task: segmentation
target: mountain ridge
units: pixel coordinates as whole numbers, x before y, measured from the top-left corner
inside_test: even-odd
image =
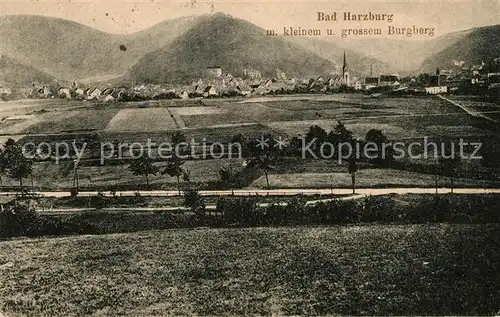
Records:
[[[30,78],[27,72],[31,71],[36,78],[54,78],[67,81],[91,80],[95,78],[116,78],[122,76],[153,82],[176,80],[186,81],[188,76],[200,76],[203,68],[209,65],[222,64],[225,71],[239,73],[243,67],[256,68],[269,77],[276,68],[282,69],[290,75],[326,75],[339,68],[343,51],[345,50],[352,75],[368,75],[371,64],[375,75],[382,72],[396,72],[402,69],[410,70],[433,71],[435,64],[448,64],[451,57],[479,59],[499,55],[494,45],[500,25],[457,31],[427,41],[379,40],[328,41],[323,39],[272,37],[266,35],[263,29],[245,20],[237,19],[222,13],[183,17],[164,21],[132,34],[111,34],[70,20],[34,15],[9,15],[0,17],[0,32],[1,54],[12,59],[12,67],[23,67],[23,79]],[[160,70],[169,76],[155,74]],[[210,33],[202,29],[209,26]],[[487,33],[488,29],[494,29],[493,33]],[[464,54],[453,54],[458,50]],[[220,27],[225,32],[217,32]]]
[[[186,82],[193,78],[204,77],[205,68],[216,65],[221,65],[225,72],[233,74],[240,74],[245,67],[260,70],[264,76],[273,76],[276,69],[283,70],[287,75],[298,76],[327,74],[335,70],[335,64],[293,43],[280,38],[266,35],[264,30],[242,19],[236,19],[226,15],[219,14],[200,22],[183,35],[179,36],[169,45],[144,56],[131,70],[131,76],[137,81],[145,81],[160,82],[175,78],[172,80]]]
[[[420,69],[421,72],[430,72],[438,68],[453,68],[453,60],[462,60],[471,65],[475,65],[480,64],[485,61],[491,61],[492,59],[500,57],[500,24],[497,25],[477,28],[470,30],[461,38],[452,44],[433,55],[426,58],[422,63]]]
[[[0,16],[0,40],[3,54],[10,56],[16,56],[19,61],[33,66],[59,78],[71,81],[90,77],[114,74],[123,75],[138,60],[145,54],[158,48],[174,39],[178,34],[166,31],[176,28],[177,32],[181,33],[190,27],[196,20],[190,17],[168,20],[158,24],[150,32],[139,32],[128,35],[122,35],[106,33],[91,27],[72,21],[42,16],[19,15],[13,16]]]
[[[0,57],[0,86],[16,87],[29,85],[33,83],[48,83],[52,81],[55,77],[31,66],[30,65],[26,65],[9,56],[2,54]]]

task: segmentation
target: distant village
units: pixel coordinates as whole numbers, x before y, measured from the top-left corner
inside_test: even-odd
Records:
[[[291,78],[282,70],[276,69],[272,78],[265,78],[259,69],[243,68],[238,75],[227,73],[222,66],[209,67],[204,70],[205,76],[194,81],[190,85],[158,84],[133,84],[114,87],[108,84],[91,86],[79,84],[75,82],[67,86],[62,86],[56,81],[49,84],[32,83],[31,87],[15,88],[0,86],[0,97],[4,100],[31,98],[55,98],[104,102],[118,102],[169,99],[209,98],[230,97],[241,97],[292,94],[323,94],[357,92],[362,92],[375,96],[386,95],[467,94],[489,96],[498,100],[500,96],[500,57],[477,65],[471,65],[467,61],[453,60],[451,69],[436,69],[435,73],[401,77],[397,74],[380,74],[379,76],[351,77],[345,53],[344,52],[342,67],[329,76],[320,76],[313,78]]]

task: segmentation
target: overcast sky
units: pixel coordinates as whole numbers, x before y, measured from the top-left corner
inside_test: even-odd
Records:
[[[430,1],[426,0],[405,2],[387,0],[389,1],[310,1],[306,0],[272,1],[227,1],[219,0],[210,2],[197,0],[192,0],[187,2],[150,0],[109,0],[105,1],[89,0],[70,1],[48,0],[33,1],[19,0],[0,0],[0,15],[21,14],[33,14],[57,17],[72,20],[111,33],[131,33],[139,31],[167,19],[184,16],[205,14],[212,11],[229,13],[233,16],[247,20],[264,28],[280,30],[285,26],[308,28],[329,27],[336,29],[351,27],[386,27],[387,23],[324,22],[320,23],[316,21],[316,12],[338,12],[349,11],[359,13],[391,13],[395,16],[392,25],[398,27],[434,27],[437,36],[453,31],[479,26],[500,24],[500,0],[454,0]]]

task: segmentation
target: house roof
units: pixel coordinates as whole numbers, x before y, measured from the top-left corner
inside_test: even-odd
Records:
[[[196,85],[195,90],[196,91],[205,91],[206,88],[210,86],[207,86],[203,84],[199,85]]]
[[[103,90],[102,93],[103,94],[109,94],[113,93],[114,90],[111,88],[107,88]]]
[[[329,81],[335,80],[334,81],[342,80],[342,76],[338,75],[340,76],[332,76],[327,80]]]
[[[265,90],[267,91],[269,89],[264,85],[262,84],[257,87],[255,87],[255,89],[260,91]]]
[[[237,88],[242,91],[250,91],[251,89],[251,87],[245,83],[242,83],[238,85]]]
[[[253,81],[249,81],[248,84],[249,85],[252,87],[255,87],[253,86],[257,87],[262,84],[262,81],[260,80],[251,80]]]

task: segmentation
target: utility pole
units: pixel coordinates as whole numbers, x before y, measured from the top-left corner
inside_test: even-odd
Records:
[[[438,169],[438,165],[437,163],[438,159],[436,157],[435,162],[435,182],[436,196],[438,193],[438,172],[437,174]]]
[[[468,175],[468,161],[470,160],[466,159],[465,162],[465,181],[467,181]]]
[[[230,179],[229,180],[231,188],[232,196],[234,196],[234,188],[235,184],[233,171],[232,160],[232,156],[229,160],[229,170],[230,176],[229,174]]]
[[[79,186],[78,175],[78,171],[77,160],[73,160],[73,187],[77,189],[77,191]]]
[[[330,174],[331,189],[331,193],[333,196],[333,176],[334,175]]]

